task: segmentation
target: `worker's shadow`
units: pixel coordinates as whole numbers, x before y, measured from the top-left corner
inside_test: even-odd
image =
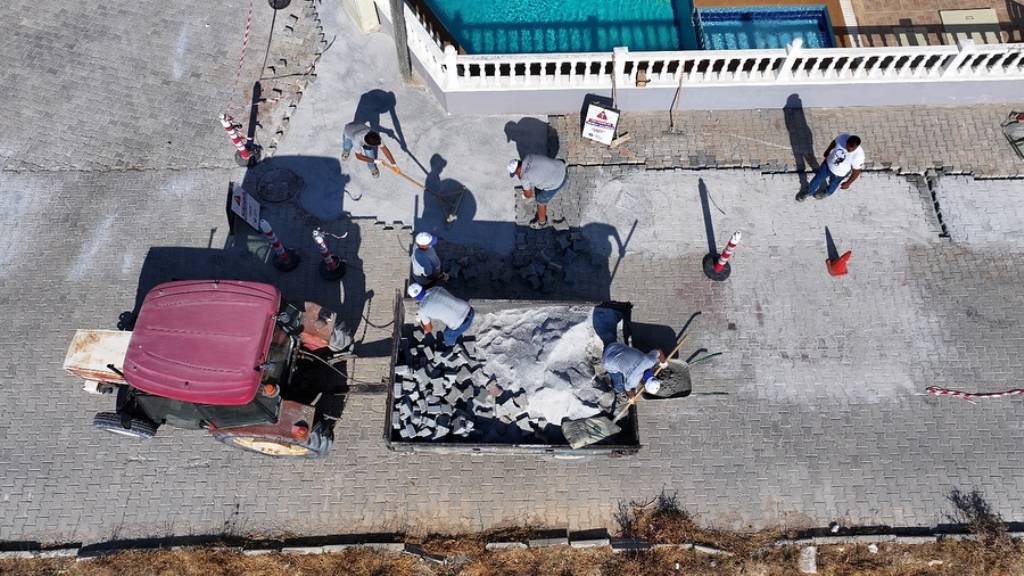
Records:
[[[522,158],[529,154],[538,154],[553,158],[558,156],[559,148],[558,132],[546,122],[535,118],[528,118],[507,122],[504,128],[507,142],[514,142],[517,149],[518,158]]]
[[[371,129],[397,142],[401,150],[410,157],[424,174],[428,171],[408,147],[407,142],[397,112],[397,98],[393,92],[375,89],[361,95],[352,121],[356,122],[367,123]],[[381,125],[381,117],[385,117],[390,121],[391,129]]]
[[[801,191],[805,191],[809,183],[808,174],[816,172],[819,167],[813,144],[813,134],[807,122],[804,108],[800,96],[795,93],[788,96],[783,112],[786,128],[789,136],[790,144],[794,159],[794,166],[800,180]]]
[[[512,247],[514,222],[477,221],[477,205],[476,194],[465,186],[460,180],[443,177],[448,162],[440,155],[435,153],[430,160],[430,169],[424,182],[425,187],[415,206],[416,217],[414,223],[415,231],[428,231],[450,245],[476,247],[499,253],[508,252]]]

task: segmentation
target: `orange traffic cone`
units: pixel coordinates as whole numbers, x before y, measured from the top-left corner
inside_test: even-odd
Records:
[[[852,251],[847,251],[835,259],[830,259],[826,260],[827,269],[832,276],[840,276],[848,274],[847,263],[852,255]]]

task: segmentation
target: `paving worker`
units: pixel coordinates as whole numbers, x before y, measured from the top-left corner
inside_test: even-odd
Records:
[[[645,353],[619,342],[613,342],[605,348],[602,358],[604,368],[611,378],[614,390],[618,393],[625,393],[628,398],[632,398],[637,395],[639,386],[643,383],[645,391],[655,395],[660,388],[661,383],[654,376],[654,367],[659,366],[663,367],[667,364],[664,352],[658,349]]]
[[[390,165],[393,172],[399,173],[399,169],[392,154],[386,145],[382,143],[381,135],[372,129],[364,122],[351,122],[343,128],[343,147],[342,160],[347,160],[356,142],[361,144],[362,152],[356,152],[356,159],[366,162],[373,177],[379,177],[379,170],[377,166],[378,148],[382,150]]]
[[[449,348],[455,345],[461,335],[466,332],[471,325],[475,315],[474,309],[465,301],[454,296],[442,287],[425,288],[417,283],[411,283],[407,290],[408,295],[416,300],[419,306],[418,315],[419,320],[425,332],[429,333],[433,331],[433,322],[438,321],[444,324],[443,336],[444,346]]]
[[[529,225],[536,230],[544,227],[548,224],[547,205],[566,183],[566,165],[563,161],[536,154],[528,154],[520,160],[511,160],[507,166],[510,177],[519,177],[524,199],[534,198],[537,204],[536,215]]]
[[[440,260],[434,248],[437,242],[437,237],[427,232],[421,232],[415,235],[415,244],[411,256],[412,275],[415,282],[425,287],[429,287],[440,281],[448,281],[449,275],[443,272]]]
[[[797,195],[796,200],[802,202],[809,194],[818,200],[830,196],[838,189],[846,190],[858,179],[864,166],[866,156],[859,137],[845,133],[840,133],[831,143],[824,153],[824,160],[814,177],[808,185],[806,192],[802,192]]]

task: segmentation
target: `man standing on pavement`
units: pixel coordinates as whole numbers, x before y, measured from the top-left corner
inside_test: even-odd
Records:
[[[415,282],[428,288],[439,281],[448,281],[448,275],[442,271],[441,262],[434,248],[437,242],[437,238],[428,232],[421,232],[415,235],[415,244],[411,257],[412,275]]]
[[[435,287],[427,289],[417,283],[411,283],[407,290],[408,295],[416,300],[419,306],[418,317],[425,333],[433,332],[433,322],[438,321],[444,324],[443,336],[444,346],[450,348],[456,344],[460,336],[468,330],[471,325],[475,315],[474,309],[465,301],[455,297],[442,287]]]
[[[356,158],[366,163],[373,177],[379,177],[379,170],[377,166],[378,148],[382,150],[395,173],[400,172],[391,152],[383,143],[379,133],[370,129],[368,125],[362,122],[351,122],[343,128],[343,146],[342,161],[347,160],[355,144],[359,143],[361,147],[361,152],[356,151]]]
[[[637,395],[639,386],[643,383],[645,391],[655,395],[660,388],[660,382],[654,376],[654,367],[659,366],[664,366],[667,360],[663,351],[656,349],[645,353],[619,342],[613,342],[606,347],[602,356],[602,361],[604,368],[611,378],[614,390],[618,393],[624,393],[630,400]]]
[[[865,161],[865,153],[861,146],[861,140],[858,136],[845,133],[841,133],[831,143],[824,154],[825,162],[821,164],[816,174],[809,184],[806,192],[802,191],[797,195],[796,200],[801,202],[805,200],[808,195],[812,195],[818,200],[832,195],[839,188],[847,190],[860,175]]]
[[[529,225],[536,230],[544,227],[548,224],[547,205],[565,184],[566,180],[566,165],[563,161],[536,154],[528,154],[520,160],[511,160],[507,167],[510,177],[519,177],[523,193],[523,197],[527,199],[534,198],[537,204],[536,215]]]

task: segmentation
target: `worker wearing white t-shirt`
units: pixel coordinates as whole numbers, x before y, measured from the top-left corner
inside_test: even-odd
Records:
[[[821,199],[830,196],[838,189],[848,189],[859,176],[863,168],[865,160],[865,153],[861,145],[861,140],[858,136],[842,133],[834,139],[825,152],[824,159],[816,174],[809,184],[806,192],[801,192],[797,197],[797,201],[803,201],[807,195],[812,195],[816,198]]]

